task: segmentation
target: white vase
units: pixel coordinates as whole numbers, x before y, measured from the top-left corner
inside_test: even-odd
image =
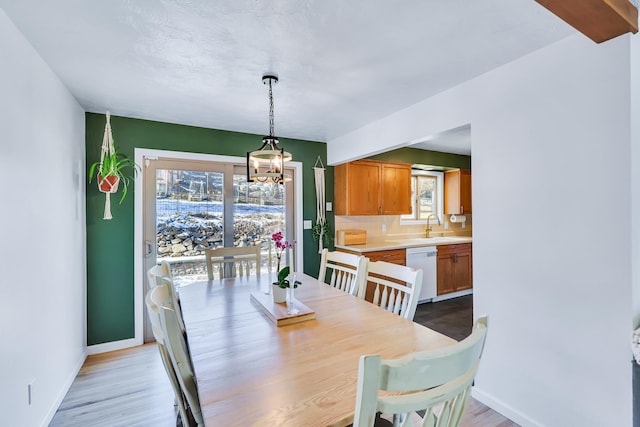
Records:
[[[279,287],[279,285],[273,283],[272,287],[273,301],[276,303],[282,303],[286,302],[287,289]]]

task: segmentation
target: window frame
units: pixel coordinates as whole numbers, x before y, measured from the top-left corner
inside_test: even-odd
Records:
[[[416,182],[415,183],[413,188],[417,188],[417,179],[421,176],[428,176],[436,178],[436,215],[442,225],[444,222],[444,172],[438,171],[434,171],[412,170],[411,180]],[[413,207],[414,212],[412,218],[408,218],[408,215],[400,215],[400,225],[426,224],[428,219],[421,219],[415,218],[419,211],[417,205],[418,201],[417,194],[412,192],[411,202]]]

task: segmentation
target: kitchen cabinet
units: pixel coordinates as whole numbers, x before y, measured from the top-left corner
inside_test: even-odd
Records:
[[[334,168],[334,204],[336,215],[398,215],[411,213],[411,165],[407,164],[364,160],[360,160],[339,165]]]
[[[406,265],[406,249],[393,249],[389,250],[386,250],[367,252],[363,254],[368,258],[369,258],[370,262],[383,261],[396,264],[402,265]]]
[[[472,200],[471,177],[471,171],[467,170],[456,169],[454,170],[445,171],[444,176],[444,213],[457,215],[468,214],[472,213]]]
[[[359,252],[340,248],[336,248],[336,251],[339,251],[354,254],[359,256],[363,255],[368,258],[371,262],[380,261],[384,261],[401,265],[406,265],[406,249],[394,249],[374,251],[364,252]]]
[[[449,293],[470,289],[472,288],[472,243],[463,243],[465,244],[443,245],[438,247],[437,258],[437,296]]]

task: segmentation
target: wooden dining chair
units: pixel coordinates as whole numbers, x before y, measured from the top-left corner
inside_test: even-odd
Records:
[[[164,333],[166,346],[173,367],[177,375],[178,381],[196,426],[201,427],[205,426],[200,404],[198,390],[192,362],[185,337],[180,328],[178,320],[179,316],[166,300],[159,305],[162,331]]]
[[[166,286],[156,286],[149,291],[145,297],[145,301],[147,308],[147,313],[151,324],[152,330],[161,358],[164,367],[175,395],[175,403],[178,408],[180,416],[183,421],[183,425],[188,424],[189,417],[188,406],[178,380],[178,375],[174,368],[166,346],[166,338],[162,330],[160,315],[160,303],[170,298],[169,291]]]
[[[368,288],[373,288],[373,303],[387,310],[413,321],[422,284],[423,273],[422,269],[415,269],[401,265],[380,261],[376,262],[369,262],[367,268],[367,276],[364,282],[364,286],[358,296],[364,299]]]
[[[234,247],[227,248],[209,249],[205,251],[208,279],[213,281],[216,271],[220,279],[224,278],[249,275],[251,274],[252,266],[255,266],[255,275],[260,276],[261,264],[261,247],[259,246]]]
[[[353,427],[374,427],[377,413],[394,414],[394,426],[412,427],[415,417],[420,418],[418,424],[424,427],[455,427],[459,424],[469,396],[472,383],[478,368],[484,346],[487,330],[487,316],[482,316],[475,323],[471,334],[465,339],[448,347],[413,353],[399,359],[383,360],[377,355],[366,355],[360,357],[355,414]],[[413,412],[425,410],[424,417],[420,417]],[[380,390],[394,393],[379,395]]]
[[[344,291],[353,295],[359,295],[363,286],[368,259],[363,256],[337,251],[330,252],[326,248],[322,250],[318,280],[329,284],[334,287]],[[329,279],[328,283],[325,279]]]

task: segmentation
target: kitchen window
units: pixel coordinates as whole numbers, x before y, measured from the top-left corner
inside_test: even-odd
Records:
[[[442,224],[443,218],[443,173],[434,171],[418,171],[414,170],[411,179],[411,192],[412,210],[411,214],[401,215],[400,220],[400,224],[413,224],[426,223],[428,216],[432,214],[437,216]],[[432,216],[431,220],[436,221]]]

